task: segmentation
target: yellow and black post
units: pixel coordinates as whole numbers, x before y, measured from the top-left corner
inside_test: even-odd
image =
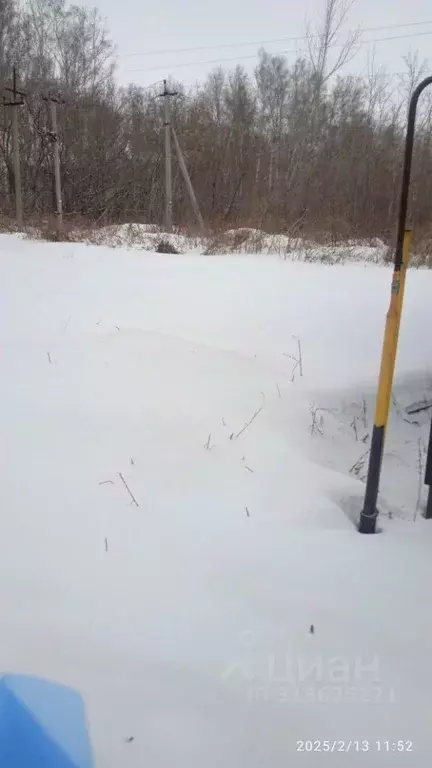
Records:
[[[407,126],[397,239],[394,262],[394,269],[391,287],[390,307],[387,314],[381,362],[375,415],[371,443],[369,464],[364,504],[359,523],[359,532],[364,533],[375,533],[376,521],[378,514],[377,503],[385,436],[389,412],[398,341],[411,236],[411,231],[406,224],[414,138],[415,122],[418,99],[423,90],[432,83],[432,75],[422,81],[414,91],[410,102]]]
[[[428,449],[426,461],[425,474],[425,484],[429,486],[428,497],[424,517],[427,519],[432,519],[432,421],[430,430],[429,439]]]

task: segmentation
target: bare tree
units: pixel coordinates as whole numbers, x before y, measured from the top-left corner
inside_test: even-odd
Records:
[[[408,103],[414,90],[418,84],[429,72],[428,62],[424,59],[420,60],[418,52],[410,53],[402,58],[406,68],[405,72],[398,75],[400,89],[404,99]]]
[[[371,51],[368,51],[367,60],[367,65],[366,84],[367,113],[370,120],[377,120],[380,125],[388,113],[389,106],[393,99],[394,93],[390,78],[383,66],[377,66],[376,61],[376,52],[374,46]]]
[[[309,56],[313,69],[315,79],[316,93],[320,93],[324,84],[357,54],[357,47],[361,34],[360,30],[348,31],[344,41],[340,44],[341,34],[354,0],[326,0],[324,12],[320,22],[314,28],[308,21],[306,30],[307,44]],[[330,55],[334,48],[339,49],[334,60],[330,61]]]
[[[186,92],[180,82],[172,85],[181,94],[173,103],[173,117],[204,220],[214,230],[249,227],[338,242],[351,236],[391,238],[397,209],[407,102],[426,67],[415,54],[406,58],[406,75],[392,80],[370,56],[365,77],[343,76],[342,67],[355,53],[359,32],[344,33],[350,7],[349,0],[327,0],[324,15],[315,28],[308,27],[309,54],[291,63],[283,57],[261,51],[253,78],[240,67],[232,71],[214,70],[203,83]],[[113,75],[112,42],[98,13],[62,0],[0,0],[0,79],[10,81],[13,61],[20,61],[20,83],[28,96],[20,114],[20,148],[25,211],[39,220],[54,209],[49,115],[42,94],[61,92],[67,103],[59,108],[59,144],[65,215],[101,224],[132,221],[161,223],[163,212],[163,113],[154,88],[117,87]],[[432,100],[426,92],[419,105],[412,184],[416,230],[432,241],[432,222],[429,202],[432,196]],[[10,111],[3,110],[0,134],[0,206],[4,216],[13,215],[13,172]],[[173,179],[176,219],[184,227],[193,226],[187,194],[175,163]]]

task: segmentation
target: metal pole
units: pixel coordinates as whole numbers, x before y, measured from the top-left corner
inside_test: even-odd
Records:
[[[425,472],[425,484],[429,486],[428,498],[425,512],[424,517],[427,519],[432,519],[432,420],[431,423],[429,437],[428,449],[427,454]]]
[[[424,517],[427,519],[432,519],[432,486],[430,486],[429,489],[427,503],[425,512]]]
[[[171,125],[170,104],[169,100],[171,95],[167,89],[167,81],[164,79],[164,95],[165,131],[165,189],[166,193],[165,204],[165,228],[168,233],[172,233],[172,163],[171,140]]]
[[[173,125],[172,128],[172,132],[179,163],[187,188],[192,206],[203,236],[205,235],[205,226],[190,178],[180,145]]]
[[[359,532],[364,533],[375,533],[377,515],[377,503],[382,461],[397,349],[405,282],[411,234],[406,224],[413,149],[416,113],[419,96],[426,87],[432,84],[432,75],[418,85],[411,98],[408,115],[398,226],[390,304],[387,316],[382,355],[374,425],[372,434],[369,465],[364,504],[359,523]]]
[[[54,144],[53,146],[54,166],[55,190],[57,221],[57,230],[60,235],[63,227],[63,219],[62,198],[61,187],[60,164],[59,138],[58,134],[57,113],[57,105],[55,101],[51,99],[50,104],[53,140]]]
[[[409,107],[404,157],[404,161],[401,191],[397,238],[394,264],[396,269],[400,268],[402,261],[402,252],[405,227],[407,216],[409,191],[413,150],[416,113],[419,98],[424,89],[432,84],[432,76],[428,76],[417,86],[412,95]]]

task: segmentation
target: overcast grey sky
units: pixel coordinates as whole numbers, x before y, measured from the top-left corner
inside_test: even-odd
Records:
[[[107,21],[111,36],[117,47],[117,81],[123,84],[132,81],[144,86],[167,76],[172,76],[188,85],[204,79],[207,73],[220,63],[228,68],[241,63],[251,72],[256,62],[255,57],[261,41],[279,40],[262,44],[270,52],[294,51],[286,56],[291,61],[304,47],[304,42],[285,39],[304,35],[306,17],[315,22],[324,5],[324,0],[196,0],[164,0],[147,2],[140,0],[85,0],[90,7],[96,5]],[[374,49],[376,64],[385,66],[390,73],[404,71],[403,55],[418,51],[421,58],[429,58],[432,67],[432,0],[355,0],[346,28],[387,28],[363,33],[362,40],[369,41],[385,37],[412,36],[404,38],[362,44],[355,59],[345,67],[345,72],[358,72],[367,67],[368,54]],[[414,22],[430,22],[414,26],[394,27]],[[175,51],[180,48],[196,48],[201,46],[204,50]],[[135,53],[148,54],[128,56]]]

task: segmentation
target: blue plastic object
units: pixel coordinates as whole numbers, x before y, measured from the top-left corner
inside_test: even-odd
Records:
[[[86,723],[85,709],[80,695],[75,691],[64,686],[30,676],[16,675],[4,675],[0,680],[0,768],[94,768],[94,763]]]

